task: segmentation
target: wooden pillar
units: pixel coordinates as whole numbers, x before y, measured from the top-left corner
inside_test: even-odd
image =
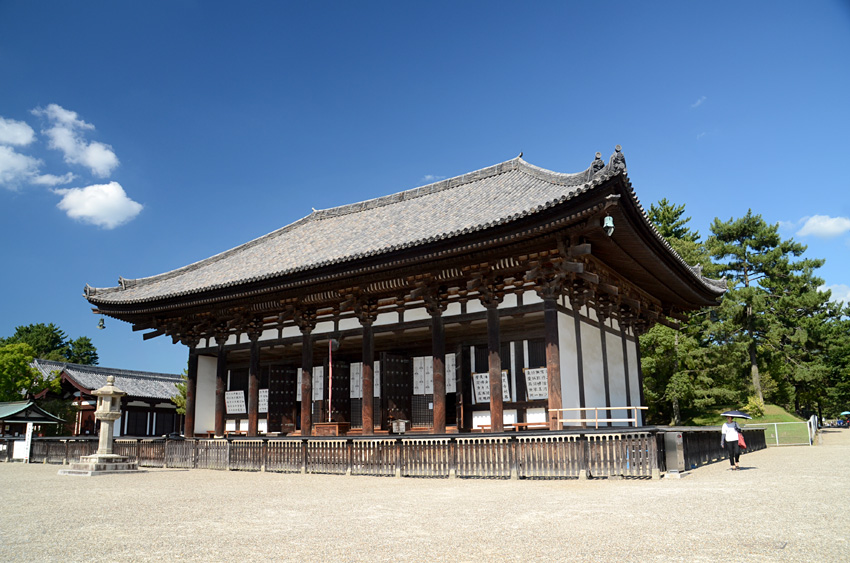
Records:
[[[624,322],[621,315],[618,324],[620,330],[625,381],[626,406],[632,406],[633,404],[631,399],[629,363],[627,341]],[[628,426],[638,426],[636,421],[633,425],[630,421]],[[626,416],[631,415],[629,411]]]
[[[580,313],[581,303],[577,301],[571,303],[572,311],[574,319],[574,329],[576,341],[577,370],[579,401],[579,407],[583,408],[587,406],[586,404],[584,378],[583,365],[583,357],[581,333],[581,315]],[[579,411],[580,415],[579,418],[586,418],[586,411]],[[582,421],[581,426],[585,427],[586,423]]]
[[[225,343],[227,339],[227,335],[216,336],[216,341],[218,345],[216,376],[215,405],[215,421],[214,432],[216,437],[223,437],[225,426],[224,420],[225,416],[225,397],[227,374],[227,354],[224,348]]]
[[[361,406],[362,434],[366,436],[374,434],[374,346],[373,319],[369,318],[361,318],[361,323],[363,328],[362,351],[362,393]]]
[[[553,294],[544,296],[544,319],[546,359],[548,390],[548,409],[559,409],[563,408],[561,383],[559,341],[557,310],[557,302]],[[550,413],[550,430],[560,430],[560,424],[558,420],[562,413]]]
[[[603,313],[601,308],[597,307],[597,317],[599,325],[603,370],[603,378],[605,398],[605,407],[611,407],[610,390],[610,380],[607,348],[606,325],[605,321],[606,317]],[[611,411],[606,409],[605,414],[605,418],[611,419]],[[612,422],[608,421],[605,426],[612,426]]]
[[[248,425],[247,436],[254,437],[258,435],[259,386],[260,356],[259,333],[254,333],[249,335],[251,341],[249,367],[248,396]]]
[[[503,432],[504,428],[501,364],[500,349],[500,334],[498,302],[491,300],[485,304],[487,311],[488,355],[489,380],[490,388],[490,415],[492,432]]]
[[[444,325],[441,308],[437,307],[430,310],[432,321],[432,351],[433,373],[433,433],[443,435],[446,431],[446,387],[445,364],[445,340]]]
[[[188,438],[194,437],[195,427],[196,394],[199,358],[194,346],[193,345],[190,349],[188,364],[186,387],[185,419],[184,426],[184,436]]]
[[[302,357],[301,410],[301,436],[312,436],[312,399],[313,389],[312,380],[313,356],[312,327],[302,327]]]

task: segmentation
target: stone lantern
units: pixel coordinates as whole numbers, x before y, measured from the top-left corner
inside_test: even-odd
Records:
[[[95,413],[95,418],[101,422],[98,448],[96,456],[113,456],[113,429],[115,421],[119,419],[121,415],[120,405],[121,398],[127,394],[114,386],[114,376],[109,375],[105,386],[91,393],[97,397],[97,405]]]
[[[91,393],[98,397],[95,418],[101,421],[98,448],[96,454],[88,456],[82,456],[79,463],[72,463],[70,469],[60,470],[59,475],[82,475],[89,476],[99,474],[137,471],[137,463],[129,461],[127,457],[113,454],[113,428],[115,423],[121,416],[121,398],[127,394],[114,386],[114,376],[109,375],[105,386]]]

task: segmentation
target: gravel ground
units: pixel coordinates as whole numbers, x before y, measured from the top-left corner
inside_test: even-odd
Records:
[[[0,462],[0,561],[331,561],[335,562],[506,561],[598,561],[781,562],[785,561],[850,562],[850,534],[844,510],[850,505],[850,430],[825,429],[819,446],[774,448],[743,455],[740,471],[729,471],[727,461],[695,469],[680,479],[643,480],[533,481],[404,479],[191,470],[150,470],[132,475],[85,477],[58,476],[59,466]]]

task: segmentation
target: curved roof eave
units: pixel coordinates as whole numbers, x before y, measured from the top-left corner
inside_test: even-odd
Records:
[[[317,211],[273,232],[203,260],[159,275],[132,280],[120,278],[119,286],[108,288],[93,288],[87,285],[85,295],[89,302],[97,306],[142,304],[212,292],[315,270],[325,267],[364,259],[485,230],[530,216],[566,202],[620,175],[643,221],[666,251],[676,259],[693,280],[713,294],[720,295],[725,291],[725,282],[708,279],[684,261],[654,227],[636,196],[624,168],[615,170],[610,164],[593,174],[590,168],[582,172],[572,174],[558,173],[535,166],[518,157],[511,160],[473,172],[417,188],[365,201]],[[501,216],[488,218],[454,230],[440,231],[361,252],[338,255],[329,259],[269,271],[260,275],[247,276],[216,283],[201,284],[180,290],[168,291],[168,282],[186,275],[194,274],[240,255],[303,227],[323,221],[347,216],[351,217],[372,210],[400,204],[403,211],[405,203],[436,194],[445,194],[477,182],[484,183],[486,190],[499,188],[498,177],[510,172],[519,172],[529,179],[525,183],[537,183],[557,189],[553,197],[544,197],[529,206],[513,209]],[[161,283],[166,291],[133,297],[130,290],[152,286]],[[540,190],[544,195],[550,191]]]

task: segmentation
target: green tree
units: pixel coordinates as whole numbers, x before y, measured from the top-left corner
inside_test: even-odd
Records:
[[[54,378],[45,380],[39,371],[30,366],[35,356],[35,352],[31,346],[25,343],[14,343],[0,346],[0,402],[18,401],[30,398],[37,392],[51,385],[58,390],[58,381]]]
[[[183,381],[174,385],[178,389],[178,393],[171,397],[171,401],[177,406],[176,410],[178,414],[186,415],[186,395],[187,373],[185,369],[181,375]]]
[[[67,358],[69,362],[78,364],[89,365],[97,365],[99,360],[97,351],[90,338],[85,336],[82,336],[72,341],[69,341],[68,346]]]
[[[676,205],[663,198],[657,204],[651,204],[648,216],[663,237],[669,241],[685,241],[695,243],[699,241],[700,236],[698,231],[692,231],[688,225],[692,217],[683,218],[685,205]]]
[[[778,295],[773,291],[779,281],[806,269],[818,267],[822,261],[812,260],[791,261],[791,257],[800,257],[807,247],[791,240],[783,240],[778,233],[778,225],[768,225],[760,215],[754,215],[750,209],[744,217],[723,222],[716,217],[710,228],[712,234],[705,243],[710,255],[719,262],[723,273],[729,278],[730,288],[724,298],[724,306],[720,311],[725,315],[723,332],[731,337],[726,343],[737,344],[745,349],[754,395],[760,401],[764,402],[763,381],[760,365],[766,366],[770,359],[764,351],[776,319],[773,308]]]
[[[64,331],[52,323],[48,324],[38,323],[24,326],[18,326],[12,336],[4,339],[0,339],[0,344],[26,343],[34,350],[36,358],[62,362],[66,362],[90,365],[97,365],[98,357],[96,349],[89,338],[84,336],[71,341]]]
[[[726,364],[724,355],[718,353],[706,336],[707,311],[688,314],[682,322],[680,331],[658,324],[640,337],[641,354],[645,396],[650,409],[647,419],[664,424],[681,424],[684,419],[700,414],[702,410],[728,397],[728,391],[715,385],[718,375],[723,375]],[[691,217],[684,217],[685,206],[674,204],[663,198],[657,205],[651,205],[648,215],[671,246],[688,264],[701,266],[705,275],[713,276],[719,269],[712,262],[697,231],[693,231],[688,225]]]

